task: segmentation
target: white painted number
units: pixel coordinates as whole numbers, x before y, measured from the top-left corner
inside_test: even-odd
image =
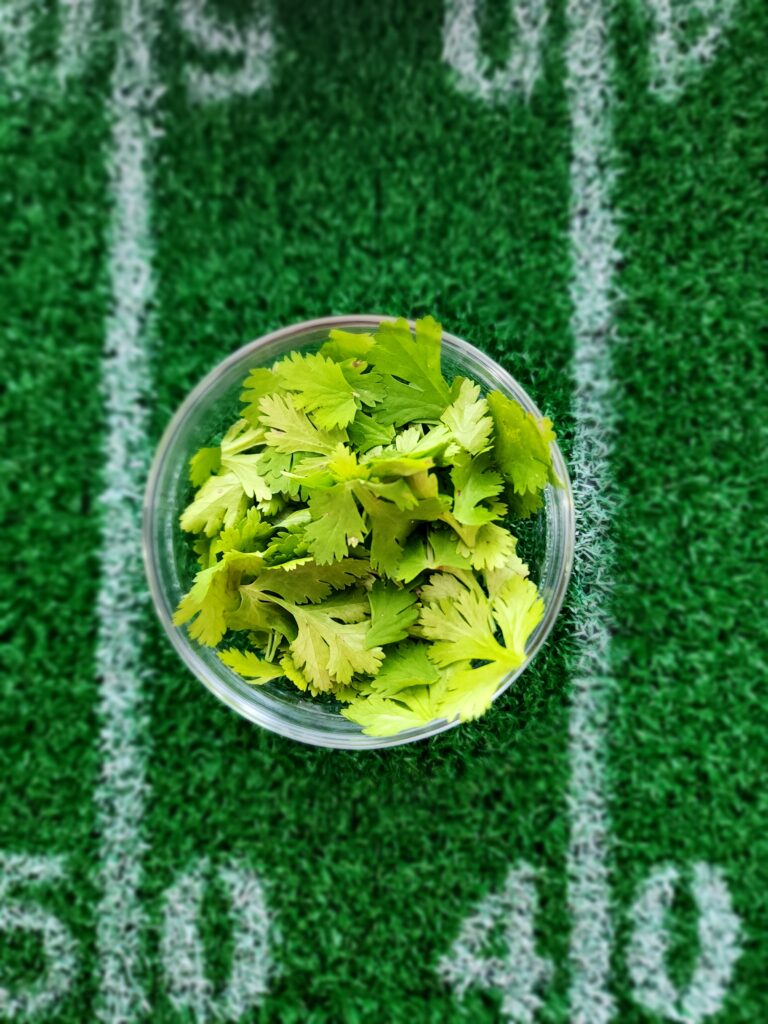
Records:
[[[221,24],[206,8],[206,0],[181,0],[180,15],[182,28],[192,42],[206,55],[225,55],[240,59],[240,66],[235,70],[206,71],[199,67],[189,69],[187,75],[188,96],[195,102],[216,102],[236,96],[249,96],[270,85],[274,48],[274,41],[271,14],[265,11],[258,13],[254,23],[241,31],[232,24]]]
[[[541,73],[544,30],[547,20],[547,0],[510,0],[514,37],[510,42],[509,54],[506,65],[491,72],[488,58],[482,53],[478,15],[479,0],[447,0],[443,33],[443,60],[455,71],[457,87],[460,91],[489,103],[504,103],[515,93],[529,98]]]
[[[85,70],[94,42],[98,37],[96,17],[96,0],[59,0],[60,31],[57,58],[57,74],[60,84],[65,85],[71,79],[81,74]]]
[[[692,895],[698,910],[699,953],[688,988],[682,993],[670,978],[667,967],[669,936],[667,922],[679,877],[679,871],[672,865],[658,867],[641,886],[631,912],[633,927],[627,958],[629,972],[633,982],[635,1000],[650,1012],[683,1024],[697,1024],[716,1013],[722,1008],[735,965],[740,955],[740,921],[734,912],[728,887],[722,872],[717,868],[700,862],[693,867]]]
[[[484,897],[471,916],[465,920],[449,954],[441,959],[437,967],[438,974],[451,987],[458,998],[462,999],[470,987],[499,991],[502,996],[501,1012],[506,1020],[518,1024],[532,1024],[542,1001],[540,991],[551,980],[553,969],[551,962],[537,955],[534,926],[538,908],[534,870],[525,862],[510,870],[502,892]],[[504,955],[484,955],[484,950],[489,950],[497,932],[504,946]]]
[[[216,1020],[238,1020],[262,1003],[273,970],[270,949],[273,926],[260,879],[247,868],[236,863],[220,868],[218,876],[229,896],[233,920],[234,942],[231,973],[223,995],[216,997],[206,973],[199,922],[204,891],[209,869],[208,861],[204,859],[182,876],[166,891],[161,953],[169,998],[177,1012],[189,1014],[196,1024],[204,1024]]]
[[[737,0],[646,0],[653,22],[653,33],[650,45],[651,91],[664,101],[670,102],[677,99],[690,81],[695,78],[714,58],[722,37],[732,18]],[[690,35],[698,29],[698,34],[691,40]]]
[[[17,97],[20,87],[27,84],[30,60],[30,38],[34,22],[35,0],[18,0],[12,3],[5,0],[0,5],[0,82],[4,91],[8,91],[12,96]]]
[[[53,1010],[63,998],[70,987],[76,971],[76,943],[70,932],[57,917],[27,896],[23,899],[14,894],[19,889],[33,889],[58,883],[64,875],[63,860],[58,857],[38,857],[0,853],[0,934],[16,931],[37,934],[41,940],[46,966],[40,977],[26,986],[16,988],[8,986],[0,976],[0,1017],[12,1020],[31,1018]]]

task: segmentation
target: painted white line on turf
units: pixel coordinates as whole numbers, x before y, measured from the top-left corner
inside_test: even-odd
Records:
[[[694,864],[692,891],[698,914],[699,953],[688,988],[683,992],[670,980],[667,958],[670,942],[667,918],[671,910],[679,877],[678,869],[670,865],[657,868],[641,886],[631,911],[633,927],[627,954],[627,965],[634,986],[633,995],[636,1001],[651,1013],[682,1024],[698,1024],[722,1009],[735,965],[740,955],[740,921],[734,912],[727,882],[720,870],[705,863]]]
[[[671,102],[678,98],[691,80],[695,79],[714,58],[722,38],[732,19],[737,0],[646,0],[653,20],[653,33],[650,43],[650,90],[664,101]],[[691,20],[704,26],[695,38],[689,39]]]
[[[71,986],[77,969],[75,940],[69,931],[55,915],[38,904],[26,894],[23,899],[14,890],[59,887],[65,874],[63,858],[56,856],[46,857],[0,853],[0,934],[16,931],[37,934],[42,942],[43,954],[47,965],[43,976],[28,984],[15,990],[6,987],[0,978],[0,1018],[10,1020],[38,1017],[59,1007]]]
[[[518,92],[528,100],[541,74],[544,32],[548,16],[547,0],[510,0],[511,26],[514,38],[510,40],[510,50],[506,65],[491,72],[489,58],[482,53],[478,15],[479,0],[447,0],[443,29],[443,59],[456,73],[456,85],[460,91],[486,102],[502,103]]]
[[[153,70],[152,48],[156,37],[159,0],[121,0],[115,65],[111,83],[110,109],[112,128],[109,170],[112,207],[108,259],[111,305],[107,319],[102,379],[106,410],[104,489],[102,496],[101,580],[97,601],[98,623],[96,665],[100,686],[99,716],[102,772],[96,794],[100,843],[100,900],[97,912],[97,943],[101,976],[97,1015],[104,1024],[130,1024],[146,1009],[142,988],[143,913],[139,893],[145,844],[141,827],[146,793],[146,724],[143,690],[145,676],[142,621],[146,607],[141,551],[140,512],[148,457],[147,412],[150,389],[149,350],[153,295],[150,164],[153,137],[157,134],[156,105],[160,94]]]
[[[248,96],[270,86],[274,53],[274,38],[271,12],[266,8],[256,11],[255,22],[242,31],[233,24],[223,24],[216,20],[216,15],[206,12],[206,0],[182,0],[179,9],[182,28],[189,38],[207,55],[223,54],[241,58],[241,66],[236,70],[221,70],[209,72],[199,68],[187,69],[188,95],[193,102],[217,102],[236,96]]]
[[[187,1014],[198,1024],[219,1020],[239,1020],[259,1006],[267,992],[273,968],[270,950],[272,923],[260,879],[245,866],[234,862],[222,867],[217,874],[229,895],[233,925],[233,953],[229,980],[221,997],[214,997],[212,984],[206,976],[204,951],[199,924],[206,881],[209,871],[208,859],[202,859],[195,867],[180,877],[167,891],[164,904],[164,923],[161,941],[161,955],[169,998],[175,1010],[182,1015]]]
[[[520,1024],[532,1024],[543,1001],[540,994],[553,975],[553,963],[538,956],[536,951],[535,922],[539,904],[536,889],[534,868],[523,862],[510,870],[503,891],[485,897],[461,926],[460,932],[449,953],[440,960],[436,972],[453,990],[458,999],[462,999],[470,987],[502,992],[501,1011],[505,1019]],[[492,948],[492,938],[497,929],[502,932],[506,951],[503,957],[482,954]]]
[[[581,600],[574,613],[577,654],[571,686],[569,725],[570,777],[568,795],[570,834],[567,861],[568,904],[572,920],[570,943],[570,1003],[572,1024],[605,1024],[613,1017],[614,1001],[609,989],[612,930],[608,858],[610,825],[606,789],[607,719],[614,689],[610,658],[611,633],[608,606],[612,590],[614,547],[611,535],[612,491],[609,465],[613,428],[611,347],[615,336],[614,308],[616,296],[615,273],[618,261],[617,228],[610,204],[614,181],[612,127],[614,66],[608,38],[612,0],[567,0],[566,86],[572,129],[572,151],[570,173],[571,330],[574,338],[574,400],[575,434],[571,460],[577,521],[575,575]]]
[[[56,73],[60,84],[65,85],[69,80],[82,74],[91,55],[97,32],[96,25],[96,7],[95,0],[59,0],[59,19],[60,23]]]
[[[17,100],[30,75],[30,42],[37,5],[31,0],[5,0],[0,6],[0,88],[12,98]]]

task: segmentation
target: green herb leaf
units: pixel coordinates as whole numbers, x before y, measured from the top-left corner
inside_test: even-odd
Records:
[[[371,615],[371,627],[365,645],[370,648],[394,643],[407,637],[409,628],[420,618],[416,595],[409,590],[378,580],[370,590],[369,596]]]
[[[411,640],[400,644],[386,652],[385,659],[378,673],[370,682],[371,690],[384,696],[393,696],[402,690],[413,686],[430,685],[437,682],[440,677],[440,672],[428,656],[428,645],[422,642]]]
[[[502,516],[507,509],[502,504],[491,507],[480,504],[487,499],[494,497],[500,493],[504,485],[501,475],[490,468],[492,464],[490,452],[473,457],[466,455],[458,456],[451,470],[451,479],[454,485],[453,515],[460,523],[479,526]]]
[[[281,667],[258,657],[252,652],[248,651],[244,652],[233,648],[218,650],[217,655],[221,661],[251,683],[257,685],[268,682],[283,675],[283,671]]]
[[[190,459],[189,468],[189,475],[191,483],[198,488],[213,474],[219,471],[221,464],[221,447],[203,447]]]
[[[268,395],[261,399],[260,406],[262,423],[271,428],[265,438],[266,442],[280,452],[291,454],[300,452],[326,454],[331,454],[338,444],[346,439],[344,433],[318,429],[305,412],[298,409],[290,397],[279,395]]]
[[[361,333],[349,332],[338,329],[332,329],[329,333],[329,340],[323,344],[319,354],[340,362],[350,359],[365,359],[374,342],[373,336],[369,333]]]
[[[304,535],[307,546],[319,564],[331,563],[348,556],[350,545],[354,546],[362,542],[367,533],[367,528],[361,515],[351,487],[346,483],[340,483],[329,489],[317,491],[311,495],[309,503],[312,521],[307,527]]]
[[[296,407],[312,414],[317,425],[321,428],[329,430],[345,426],[352,421],[358,409],[358,405],[353,388],[348,382],[339,364],[319,354],[303,355],[295,351],[277,366],[275,374],[284,389],[293,393],[293,402]]]
[[[493,424],[488,403],[481,395],[479,386],[464,378],[458,378],[454,383],[454,389],[459,381],[458,395],[441,416],[442,421],[450,430],[456,442],[470,454],[478,454],[490,447]]]
[[[550,445],[555,439],[551,420],[545,417],[538,419],[532,414],[523,410],[519,404],[496,390],[487,395],[494,422],[494,453],[500,470],[518,494],[536,493],[542,490],[549,481],[555,482]]]
[[[386,418],[397,425],[413,421],[438,421],[450,401],[450,391],[442,375],[440,367],[441,328],[430,316],[416,322],[415,337],[406,321],[402,319],[381,324],[375,335],[375,344],[366,356],[376,369],[390,376],[386,386]]]

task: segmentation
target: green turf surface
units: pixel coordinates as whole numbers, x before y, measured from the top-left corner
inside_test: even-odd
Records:
[[[621,4],[610,28],[618,65],[616,128],[621,303],[615,364],[618,427],[613,464],[618,490],[614,665],[618,685],[608,734],[617,1019],[631,1023],[654,1019],[634,1000],[624,953],[635,889],[655,864],[706,862],[723,868],[742,927],[744,949],[717,1021],[756,1022],[768,1014],[764,977],[768,946],[768,842],[766,838],[766,628],[759,607],[766,585],[765,288],[768,16],[761,0],[741,0],[721,54],[674,104],[648,95],[647,27],[638,4]],[[189,105],[183,73],[194,55],[171,6],[163,10],[156,73],[165,86],[153,174],[156,300],[151,445],[191,386],[230,350],[278,325],[334,312],[431,313],[504,364],[554,419],[568,454],[572,433],[568,214],[571,129],[563,80],[564,10],[552,5],[542,77],[528,105],[516,97],[494,108],[457,94],[440,59],[442,4],[279,2],[272,90],[216,105]],[[142,980],[155,1022],[185,1020],[170,1004],[158,956],[164,892],[200,856],[217,866],[235,856],[259,873],[282,935],[272,954],[280,969],[262,1006],[242,1019],[321,1024],[502,1020],[499,995],[470,990],[462,1006],[434,972],[477,900],[500,888],[511,865],[524,859],[539,871],[538,951],[556,965],[538,1020],[568,1021],[568,688],[574,591],[543,655],[484,719],[416,746],[359,755],[304,748],[240,721],[184,672],[149,611],[145,627],[150,756],[142,903],[147,913]],[[6,87],[0,105],[3,228],[4,514],[9,562],[1,578],[7,655],[0,726],[0,853],[67,856],[66,882],[41,898],[80,942],[77,980],[46,1021],[68,1023],[93,1017],[99,978],[94,936],[99,848],[93,794],[100,772],[94,665],[103,417],[99,388],[106,308],[108,96],[114,38],[105,35],[87,75],[58,91],[52,69],[56,22],[52,7],[37,18],[29,77]],[[221,984],[232,961],[229,909],[215,884],[204,902],[202,930],[211,976]],[[0,947],[0,985],[23,986],[41,971],[40,941],[9,931]],[[683,894],[675,920],[671,973],[684,985],[698,950],[692,901]],[[483,43],[498,62],[507,21],[497,10],[484,22]],[[248,23],[249,7],[223,1],[217,9]]]

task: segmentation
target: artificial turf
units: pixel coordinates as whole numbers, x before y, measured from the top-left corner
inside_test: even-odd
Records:
[[[765,294],[768,12],[760,0],[741,0],[719,55],[674,104],[648,93],[647,20],[635,3],[620,4],[609,29],[617,60],[615,127],[621,292],[614,363],[618,425],[612,464],[619,498],[613,662],[617,685],[608,735],[616,1018],[631,1024],[653,1018],[635,1002],[626,969],[627,913],[638,884],[655,864],[708,862],[723,867],[742,926],[744,950],[717,1021],[752,1023],[768,1016],[768,854],[766,625],[760,610],[766,590]],[[329,313],[431,314],[504,364],[554,420],[567,455],[573,434],[568,234],[570,127],[564,84],[562,4],[552,4],[542,75],[530,99],[488,107],[456,92],[440,56],[442,3],[277,3],[276,59],[271,90],[209,106],[189,104],[183,82],[191,50],[170,4],[164,11],[156,68],[165,88],[153,173],[156,298],[153,352],[152,445],[188,389],[233,348],[282,324]],[[260,873],[281,935],[272,952],[279,968],[262,1007],[243,1019],[310,1024],[500,1020],[499,994],[471,990],[461,1005],[434,972],[477,900],[501,886],[512,863],[525,860],[539,870],[538,948],[556,967],[539,1020],[568,1021],[568,914],[566,898],[569,673],[573,662],[573,592],[546,648],[520,681],[483,719],[416,746],[362,755],[311,749],[259,730],[224,708],[184,671],[148,610],[145,623],[150,791],[143,824],[147,845],[141,896],[147,915],[143,982],[154,1022],[184,1020],[170,1004],[158,954],[163,893],[200,856],[217,866],[235,856]],[[99,977],[94,942],[99,842],[92,794],[99,777],[94,660],[104,414],[99,385],[106,309],[108,96],[113,38],[106,34],[86,76],[57,91],[51,66],[56,11],[45,9],[32,42],[29,83],[7,88],[0,101],[2,195],[4,427],[2,505],[8,558],[2,583],[6,667],[0,679],[0,853],[65,854],[69,873],[61,889],[41,895],[81,944],[78,980],[47,1021],[80,1022],[93,1014]],[[204,904],[202,931],[213,980],[225,978],[232,954],[228,905],[214,884]],[[41,970],[40,942],[7,932],[0,948],[0,984],[22,985]],[[680,899],[671,972],[683,980],[698,952],[693,908]],[[507,20],[496,8],[484,21],[483,44],[501,62]],[[246,23],[245,4],[210,5]]]

